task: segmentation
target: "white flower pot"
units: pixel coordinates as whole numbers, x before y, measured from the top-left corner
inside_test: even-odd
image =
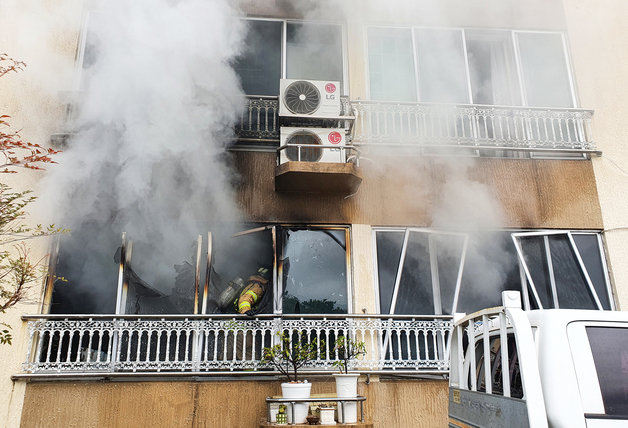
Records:
[[[282,398],[309,398],[311,390],[311,383],[301,382],[297,383],[281,383],[282,391]],[[294,414],[295,421],[293,422],[298,424],[305,423],[308,413],[309,403],[295,403]],[[287,407],[288,423],[292,423],[292,404],[286,403]]]
[[[336,382],[336,394],[338,398],[353,398],[357,397],[357,381],[360,374],[349,373],[351,374],[334,374]],[[344,404],[344,420],[342,420],[342,416],[341,403],[338,403],[338,417],[340,422],[347,423],[357,423],[357,402],[348,402]]]
[[[319,421],[321,425],[336,425],[335,418],[334,419],[335,413],[335,409],[332,407],[328,408],[324,407],[320,407],[322,408],[319,408],[320,417],[320,421]]]

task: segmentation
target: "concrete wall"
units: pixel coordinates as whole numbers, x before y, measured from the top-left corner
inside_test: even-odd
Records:
[[[258,380],[254,381],[235,380],[229,381],[186,382],[90,382],[76,383],[65,382],[45,383],[31,383],[27,385],[21,424],[22,428],[71,427],[91,428],[146,427],[152,426],[189,428],[212,427],[226,427],[253,428],[266,416],[265,397],[281,394],[279,381]],[[367,397],[365,404],[365,419],[378,427],[401,427],[426,428],[445,427],[447,422],[447,382],[427,380],[380,380],[375,377],[368,385],[361,379],[358,388],[358,393]],[[332,393],[336,390],[333,378],[313,378],[312,393]]]
[[[594,138],[603,155],[593,161],[604,225],[606,246],[617,299],[621,309],[628,309],[628,215],[628,199],[625,195],[628,188],[628,153],[626,146],[628,139],[628,127],[625,122],[628,115],[628,59],[626,52],[628,41],[628,32],[625,27],[628,14],[628,3],[622,0],[601,0],[594,2],[583,0],[563,0],[569,39],[581,106],[595,110],[594,123]]]

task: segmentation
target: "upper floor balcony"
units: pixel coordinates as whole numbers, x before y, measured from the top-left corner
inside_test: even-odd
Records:
[[[520,153],[519,157],[540,156],[582,156],[597,152],[592,133],[593,110],[569,108],[546,108],[460,104],[441,104],[414,102],[395,102],[350,100],[343,98],[342,114],[346,119],[340,119],[324,125],[344,129],[347,135],[347,144],[353,146],[357,156],[363,148],[382,146],[412,147],[425,152],[438,154],[440,149],[461,149],[472,155],[505,156]],[[276,146],[280,142],[279,109],[278,97],[261,97],[249,96],[247,100],[241,119],[236,128],[239,147],[258,148],[262,145]]]

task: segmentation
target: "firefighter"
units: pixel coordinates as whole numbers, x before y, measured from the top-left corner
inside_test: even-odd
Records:
[[[253,315],[252,310],[261,300],[266,290],[268,283],[269,269],[264,267],[260,267],[255,274],[250,276],[247,281],[247,284],[241,293],[237,301],[237,312],[242,314]]]

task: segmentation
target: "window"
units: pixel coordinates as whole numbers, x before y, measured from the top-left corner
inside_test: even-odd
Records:
[[[574,233],[567,231],[558,231],[554,232],[522,233],[513,234],[513,240],[527,280],[527,286],[524,291],[524,299],[529,300],[531,308],[539,308],[607,309],[611,309],[610,296],[608,292],[606,273],[599,238],[596,234]]]
[[[335,24],[311,23],[275,20],[247,19],[248,31],[245,43],[246,48],[242,54],[234,63],[234,67],[241,81],[244,92],[250,95],[264,95],[275,96],[279,94],[279,82],[280,78],[319,80],[330,80],[343,82],[344,67],[342,26]]]
[[[585,327],[590,344],[606,414],[624,418],[628,418],[628,351],[625,346],[628,341],[628,329],[617,327]]]
[[[394,101],[419,101],[424,102],[549,107],[574,107],[575,103],[567,58],[562,34],[553,32],[536,32],[480,29],[395,28],[374,27],[367,29],[369,63],[370,97],[375,100]]]
[[[405,229],[374,229],[375,238],[377,291],[380,314],[452,314],[456,312],[470,313],[488,307],[501,306],[501,291],[517,290],[522,292],[525,309],[562,307],[568,308],[612,309],[612,302],[600,234],[589,232],[547,231],[514,233],[502,231],[486,231],[470,235],[409,228]]]
[[[316,314],[333,313],[348,313],[347,283],[348,277],[347,254],[348,230],[341,228],[309,229],[295,228],[283,228],[281,232],[281,240],[282,246],[280,264],[282,294],[281,299],[281,313],[299,314],[304,313]]]
[[[202,252],[207,249],[206,243],[199,252],[196,241],[183,248],[159,248],[138,242],[133,244],[132,259],[125,267],[126,296],[122,298],[118,311],[128,314],[184,314],[201,313],[235,313],[234,299],[238,296],[229,292],[229,287],[244,283],[262,267],[268,269],[268,284],[259,302],[254,308],[254,313],[324,314],[349,312],[350,252],[346,245],[350,242],[349,227],[312,227],[267,225],[244,230],[234,235],[230,232],[218,230],[212,235],[211,272],[208,281],[204,274],[207,268]],[[116,313],[116,287],[122,251],[119,242],[87,239],[87,234],[74,235],[85,239],[67,239],[62,243],[59,261],[54,272],[58,276],[67,278],[68,283],[57,283],[53,290],[51,313]],[[199,277],[199,295],[195,297],[197,273]],[[204,295],[203,286],[207,280],[208,293]],[[92,242],[95,248],[88,248]]]
[[[408,229],[404,230],[381,230],[375,232],[376,236],[380,313],[399,314],[451,314],[457,299],[466,249],[466,236],[462,234],[436,232],[418,229]]]

